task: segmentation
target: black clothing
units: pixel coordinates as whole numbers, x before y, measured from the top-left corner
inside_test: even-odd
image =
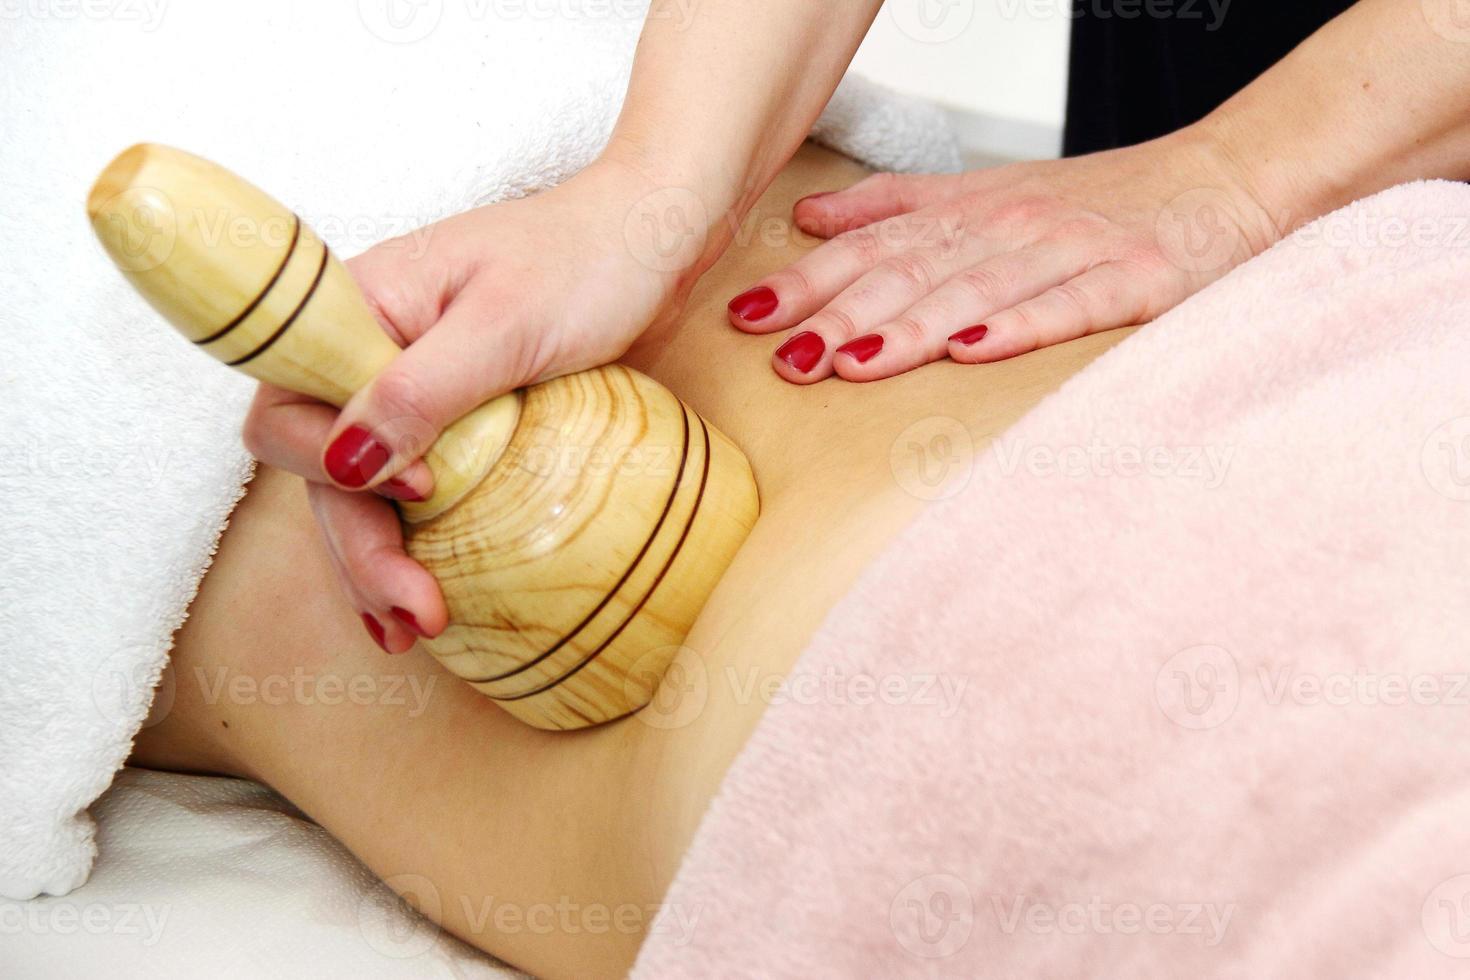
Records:
[[[1063,152],[1067,156],[1140,143],[1197,121],[1253,80],[1326,22],[1353,5],[1351,0],[1074,0],[1068,100]]]

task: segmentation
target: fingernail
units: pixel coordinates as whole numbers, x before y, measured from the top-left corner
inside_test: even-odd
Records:
[[[408,483],[394,476],[384,481],[375,488],[376,492],[383,496],[394,500],[412,502],[420,502],[427,499]]]
[[[965,346],[971,346],[983,339],[988,334],[988,326],[982,324],[963,329],[951,335],[947,340],[959,343]]]
[[[801,198],[796,202],[797,206],[804,202],[816,200],[828,196],[836,192],[832,191],[824,191],[811,194]]]
[[[882,350],[884,343],[884,338],[878,334],[869,334],[854,339],[838,348],[837,353],[847,354],[854,358],[859,364],[865,363]]]
[[[419,636],[424,637],[428,636],[427,632],[422,629],[413,613],[400,607],[392,606],[389,611],[399,622]]]
[[[331,478],[340,485],[354,489],[362,487],[380,470],[390,457],[388,448],[373,438],[370,432],[359,426],[352,426],[343,432],[331,443],[324,456],[324,467]]]
[[[809,373],[821,358],[825,350],[825,343],[819,335],[810,331],[804,331],[792,337],[777,349],[776,356],[801,373]]]
[[[375,617],[365,612],[361,614],[362,622],[374,640],[385,652],[389,652],[385,640],[386,635],[384,628]]]
[[[768,287],[760,286],[742,293],[729,302],[728,309],[734,315],[749,322],[762,320],[776,310],[779,301],[773,290]]]

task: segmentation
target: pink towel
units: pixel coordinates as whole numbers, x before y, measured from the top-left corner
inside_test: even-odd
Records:
[[[1127,977],[1465,976],[1470,970],[1470,285],[1470,187],[1440,182],[1400,186],[1318,221],[1137,334],[1076,377],[983,452],[963,490],[926,508],[830,614],[793,671],[816,696],[776,698],[718,794],[666,900],[695,930],[654,930],[635,975]]]

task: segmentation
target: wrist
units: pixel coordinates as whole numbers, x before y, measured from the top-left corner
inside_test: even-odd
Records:
[[[1273,152],[1235,118],[1217,112],[1169,137],[1203,174],[1206,185],[1220,190],[1252,254],[1260,254],[1303,224],[1322,214],[1309,191],[1307,175],[1287,158]]]

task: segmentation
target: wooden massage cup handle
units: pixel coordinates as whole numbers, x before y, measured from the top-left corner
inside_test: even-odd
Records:
[[[759,499],[748,463],[737,447],[656,382],[623,366],[612,365],[545,382],[492,399],[448,428],[422,455],[436,479],[428,501],[400,504],[408,552],[436,575],[448,606],[450,625],[439,637],[421,641],[444,665],[531,726],[571,730],[622,717],[649,702],[704,603],[755,521]],[[216,358],[256,378],[341,406],[395,357],[399,349],[377,324],[350,275],[319,238],[283,205],[223,168],[177,149],[144,143],[125,151],[104,170],[88,197],[88,213],[102,245],[130,282],[188,339]]]

